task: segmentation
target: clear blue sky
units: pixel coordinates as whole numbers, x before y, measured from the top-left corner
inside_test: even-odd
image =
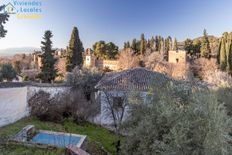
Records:
[[[111,41],[122,47],[124,41],[131,40],[134,38],[139,38],[141,33],[145,33],[145,37],[150,37],[154,35],[170,36],[175,37],[180,41],[181,41],[187,38],[193,38],[202,35],[203,28],[206,28],[209,34],[219,36],[225,31],[232,31],[232,0],[40,0],[42,3],[42,12],[43,18],[35,20],[17,19],[15,15],[11,15],[9,22],[5,25],[8,32],[5,38],[0,39],[0,49],[12,47],[40,47],[40,44],[44,31],[50,29],[54,35],[53,39],[54,47],[61,47],[65,48],[67,46],[73,26],[77,26],[79,30],[80,36],[85,48],[92,47],[93,43],[100,40]],[[8,2],[14,0],[0,0],[0,4],[5,4]]]

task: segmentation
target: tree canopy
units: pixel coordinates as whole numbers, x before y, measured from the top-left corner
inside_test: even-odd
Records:
[[[4,24],[8,21],[9,15],[5,13],[0,13],[0,39],[4,37],[5,37],[5,36],[7,32],[7,30],[5,30],[4,25],[2,24]],[[5,5],[1,6],[0,7],[0,12],[4,9]]]
[[[17,73],[14,68],[13,68],[11,64],[7,63],[5,64],[1,64],[0,67],[0,82],[3,80],[11,81],[15,78],[17,78]]]
[[[208,35],[206,31],[206,29],[204,29],[203,36],[203,38],[201,42],[201,49],[200,47],[201,53],[201,57],[210,58],[211,54],[210,43],[209,42]]]
[[[231,33],[225,32],[220,40],[220,42],[219,46],[217,59],[221,69],[224,70],[226,69],[231,75],[232,69],[232,31]]]
[[[79,34],[77,27],[74,27],[73,29],[69,43],[68,50],[67,48],[66,63],[66,70],[70,72],[77,66],[80,67],[82,67],[83,63],[83,59],[82,54],[84,51],[83,45],[80,39]]]
[[[41,49],[43,53],[41,57],[42,58],[41,60],[42,64],[41,71],[38,76],[42,81],[42,82],[46,82],[50,83],[54,80],[57,75],[57,69],[55,69],[55,64],[57,60],[54,58],[54,54],[55,50],[52,49],[52,43],[51,39],[53,36],[51,31],[50,30],[46,30],[43,39],[45,41],[41,41],[42,47],[41,45]]]
[[[112,42],[107,43],[104,41],[100,41],[96,42],[93,46],[94,53],[98,58],[107,59],[115,59],[117,54],[118,54],[118,46],[117,46]]]

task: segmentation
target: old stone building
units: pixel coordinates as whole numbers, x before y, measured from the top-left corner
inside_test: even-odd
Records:
[[[122,120],[124,120],[130,115],[129,111],[131,106],[130,104],[129,97],[134,94],[141,99],[142,99],[140,103],[144,103],[146,105],[150,104],[151,94],[156,98],[157,91],[167,91],[164,89],[171,85],[173,89],[170,93],[172,97],[179,100],[183,99],[179,97],[179,94],[182,94],[182,97],[187,96],[194,90],[198,89],[203,88],[202,86],[197,84],[186,81],[179,81],[169,77],[161,73],[148,70],[144,68],[135,68],[131,69],[125,70],[118,72],[114,72],[106,73],[103,77],[97,84],[95,87],[98,91],[95,95],[96,98],[99,99],[100,106],[100,110],[99,114],[95,117],[93,121],[98,124],[105,126],[112,125],[114,122],[112,114],[112,110],[116,113],[123,117]],[[124,114],[120,113],[123,109]],[[116,120],[120,119],[117,116]]]
[[[101,69],[107,69],[115,71],[119,69],[118,65],[118,61],[116,60],[106,60],[100,59],[95,56],[93,51],[89,48],[87,49],[86,50],[84,56],[84,66],[88,68],[95,67]]]
[[[169,51],[168,54],[168,62],[171,63],[186,63],[187,61],[187,52],[183,50],[178,50],[176,51]]]
[[[42,52],[40,51],[34,51],[33,56],[33,61],[36,67],[36,69],[37,69],[39,70],[42,66],[42,59],[41,55],[42,57]],[[59,62],[63,63],[62,60],[63,62],[63,57],[65,54],[66,50],[62,49],[57,49],[54,53],[54,57],[57,58],[58,62],[57,60],[57,66]]]

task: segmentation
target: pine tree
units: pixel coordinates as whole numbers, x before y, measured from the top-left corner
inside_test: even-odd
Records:
[[[0,13],[0,38],[6,37],[5,36],[7,32],[7,30],[5,30],[3,24],[7,23],[5,22],[8,21],[9,15],[4,13]],[[1,6],[0,7],[0,12],[4,9],[5,5]]]
[[[72,32],[70,42],[69,40],[69,45],[67,50],[66,61],[66,70],[70,72],[71,72],[74,67],[79,66],[77,67],[82,67],[83,61],[83,59],[82,54],[84,50],[83,45],[79,37],[79,33],[77,27],[74,27]]]
[[[101,41],[103,40],[96,42],[93,46],[93,48],[95,56],[99,57],[97,58],[105,59],[106,55],[106,45],[105,41]],[[126,46],[126,43],[125,44]]]
[[[43,36],[44,41],[41,41],[42,46],[41,47],[42,53],[43,51],[42,58],[42,63],[41,72],[39,74],[39,78],[43,81],[41,82],[46,82],[50,83],[54,80],[57,75],[57,69],[56,71],[55,66],[56,60],[53,55],[55,51],[53,50],[52,49],[52,43],[51,39],[53,36],[51,31],[49,30],[47,31],[45,31],[44,38]]]
[[[106,54],[105,52],[106,56],[106,59],[115,59],[117,54],[118,54],[118,46],[117,46],[112,42],[110,42],[106,44]]]
[[[204,33],[203,36],[204,34],[201,44],[201,57],[210,58],[211,53],[209,41],[208,36],[206,30],[207,29],[204,29]]]

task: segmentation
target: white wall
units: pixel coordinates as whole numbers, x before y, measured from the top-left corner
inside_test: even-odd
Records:
[[[26,116],[28,116],[29,112],[29,110],[27,102],[27,87],[22,87],[18,88],[4,88],[0,89],[0,127],[17,121],[18,120]]]
[[[29,100],[34,94],[35,94],[40,91],[43,91],[50,94],[51,97],[53,97],[57,94],[60,93],[58,94],[67,93],[69,90],[70,92],[70,87],[63,87],[65,86],[57,87],[44,87],[32,86],[28,86],[28,96],[27,96]]]
[[[0,88],[0,127],[3,126],[13,123],[20,119],[29,115],[29,112],[28,101],[33,95],[41,90],[51,94],[51,98],[52,97],[59,93],[60,94],[70,91],[70,87],[46,87],[28,86],[24,86],[26,87],[10,88]]]
[[[100,98],[101,111],[100,114],[95,117],[93,122],[100,125],[105,126],[112,125],[114,123],[112,117],[110,116],[111,114],[109,106],[106,95],[104,92],[100,91],[99,90],[97,94]],[[109,91],[105,93],[107,93],[111,94],[107,96],[114,97],[119,97],[125,95],[125,93],[121,91]],[[125,109],[124,118],[123,116],[123,121],[125,121],[127,117],[128,119],[130,107],[129,104]],[[142,99],[145,104],[146,102],[146,97],[148,93],[146,92],[139,92],[139,94]],[[112,104],[112,101],[111,102]]]

